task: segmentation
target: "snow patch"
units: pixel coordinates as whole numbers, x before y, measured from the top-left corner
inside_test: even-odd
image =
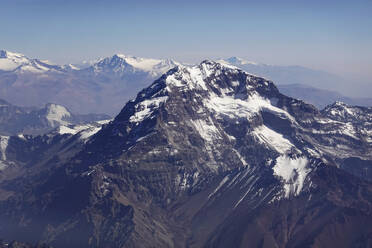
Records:
[[[287,156],[283,155],[276,158],[276,163],[273,168],[274,174],[282,179],[284,183],[284,189],[286,199],[291,195],[297,196],[301,191],[303,187],[306,177],[311,170],[308,166],[310,161],[305,157],[291,158]]]
[[[179,71],[173,74],[168,76],[166,79],[166,84],[173,87],[184,88],[188,90],[197,89],[201,89],[206,90],[208,89],[204,80],[205,76],[210,74],[212,72],[209,72],[207,68],[202,69],[198,66],[187,67],[183,66],[178,66]],[[169,91],[170,91],[169,87],[167,87]]]
[[[130,117],[129,121],[132,122],[140,122],[147,118],[152,114],[154,110],[159,108],[161,104],[167,101],[168,97],[169,96],[161,96],[163,97],[158,97],[147,100],[145,100],[136,104],[135,107],[136,112]]]
[[[288,152],[293,148],[295,147],[289,140],[285,138],[282,134],[278,133],[264,125],[261,125],[253,130],[252,134],[256,137],[263,143],[272,148],[278,152],[282,154],[284,154]]]
[[[102,126],[98,127],[91,127],[86,129],[81,132],[80,133],[80,139],[82,140],[86,140],[101,130]]]
[[[16,68],[20,65],[16,63],[16,62],[8,60],[9,59],[0,59],[0,70],[9,71],[16,69]]]
[[[94,123],[79,125],[59,126],[57,132],[62,135],[65,134],[70,134],[74,135],[78,134],[80,139],[84,141],[85,141],[95,134],[101,130],[103,125],[111,121],[112,120],[101,120],[103,121],[98,121]]]
[[[67,134],[73,134],[73,135],[79,132],[79,130],[74,127],[75,128],[73,128],[66,126],[59,126],[57,132],[62,135]]]
[[[271,112],[280,116],[288,119],[292,122],[295,122],[294,118],[285,111],[279,108],[272,105],[270,100],[262,97],[257,94],[254,94],[250,96],[245,100],[224,95],[221,97],[212,94],[210,99],[205,100],[205,105],[210,109],[214,110],[217,114],[221,114],[233,118],[240,117],[249,119],[256,115],[261,111],[266,111]]]
[[[212,120],[209,117],[208,122],[200,119],[195,120],[191,120],[191,122],[200,135],[206,142],[211,143],[216,140],[216,138],[222,137],[219,131],[215,125],[214,125]]]

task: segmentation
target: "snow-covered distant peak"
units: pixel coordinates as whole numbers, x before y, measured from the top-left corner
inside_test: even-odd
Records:
[[[0,53],[0,71],[13,71],[19,73],[42,73],[50,71],[62,71],[63,67],[55,64],[47,60],[32,59],[22,54],[1,50]]]
[[[46,105],[46,118],[51,126],[53,127],[61,125],[65,125],[69,124],[66,120],[66,118],[71,117],[71,113],[63,106],[57,104],[53,104],[51,103]]]
[[[14,70],[20,66],[31,63],[30,62],[30,60],[24,55],[19,53],[15,53],[3,50],[1,50],[0,53],[0,70],[7,71],[9,71]]]
[[[121,54],[119,54],[115,55],[123,59],[130,65],[136,68],[146,71],[151,71],[157,65],[162,62],[162,61],[158,59],[144,58],[137,57],[133,56],[128,56]]]
[[[72,64],[66,64],[68,65],[63,65],[62,68],[66,70],[79,70],[82,68],[78,65]]]
[[[154,77],[159,76],[175,66],[180,64],[172,60],[167,59],[163,60],[161,59],[143,58],[129,55],[119,54],[112,55],[114,56],[104,58],[100,60],[96,63],[92,65],[93,70],[97,73],[104,72],[109,72],[111,71],[115,73],[120,75],[128,71],[133,72],[144,72],[149,74]]]
[[[218,62],[228,63],[229,64],[238,66],[245,65],[261,65],[258,63],[250,61],[237,57],[229,57],[231,58],[223,59],[218,60]]]
[[[324,111],[328,113],[328,115],[335,117],[345,118],[349,116],[355,116],[357,113],[356,107],[350,106],[340,101],[337,101],[332,104],[325,107]]]
[[[372,122],[372,107],[351,106],[345,103],[340,101],[336,101],[336,102],[332,104],[325,107],[322,111],[326,116],[334,120],[340,121],[359,122]]]

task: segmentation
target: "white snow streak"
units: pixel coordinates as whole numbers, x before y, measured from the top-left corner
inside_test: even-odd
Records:
[[[254,135],[263,143],[277,151],[282,154],[286,153],[295,147],[292,143],[281,134],[276,132],[273,130],[269,128],[264,125],[263,125],[253,129],[255,130],[251,133]]]
[[[210,194],[209,194],[208,198],[210,198],[217,193],[220,188],[229,180],[229,176],[225,176],[221,181],[215,190]]]
[[[0,144],[1,158],[2,160],[6,160],[7,159],[6,156],[6,150],[8,146],[9,136],[0,136]]]

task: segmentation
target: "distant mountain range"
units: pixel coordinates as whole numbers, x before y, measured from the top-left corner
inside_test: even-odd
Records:
[[[77,113],[105,113],[110,115],[117,114],[123,104],[136,94],[134,93],[146,86],[157,77],[177,65],[178,63],[171,60],[161,60],[140,58],[118,54],[107,58],[102,59],[90,66],[81,68],[74,65],[64,65],[62,66],[50,64],[49,62],[36,59],[30,59],[21,54],[2,51],[0,53],[0,97],[14,104],[22,106],[41,106],[48,102],[52,102],[63,105]]]
[[[320,109],[321,109],[333,102],[340,101],[351,105],[366,106],[372,106],[372,98],[359,98],[347,97],[335,91],[327,90],[320,89],[305,85],[297,84],[291,84],[289,85],[277,85],[278,88],[283,94],[300,99],[312,104]]]
[[[279,85],[282,84],[301,84],[311,86],[315,88],[326,89],[333,89],[339,84],[343,83],[344,80],[340,77],[324,71],[310,69],[305,67],[299,66],[285,66],[271,65],[259,63],[251,62],[241,58],[237,57],[229,57],[231,58],[216,60],[219,62],[228,64],[236,66],[250,73],[264,77],[275,82]]]
[[[42,106],[49,102],[53,102],[64,106],[76,113],[105,113],[113,116],[118,113],[123,103],[134,97],[136,92],[147,86],[165,72],[182,63],[171,60],[163,60],[137,57],[118,54],[81,65],[56,65],[44,60],[31,59],[22,54],[5,51],[0,51],[0,98],[4,99],[13,104],[21,106]],[[319,89],[334,89],[338,82],[343,80],[331,74],[298,66],[277,66],[254,63],[235,57],[218,61],[222,63],[236,66],[250,73],[265,77],[272,80],[278,84],[280,89],[285,93],[296,98],[303,99],[319,107],[323,107],[335,100],[340,100],[350,104],[356,104],[370,106],[372,99],[356,99],[345,97],[336,92],[324,91]],[[303,91],[304,87],[312,90]]]
[[[320,111],[312,105],[282,94],[271,81],[248,73],[236,67],[207,60],[195,66],[177,66],[168,71],[126,103],[120,112],[113,120],[91,129],[64,128],[39,136],[23,135],[0,137],[0,237],[5,240],[15,240],[32,243],[43,242],[58,248],[113,247],[117,248],[140,247],[222,247],[273,247],[288,248],[309,247],[313,248],[332,247],[344,248],[372,246],[372,108],[351,106],[340,102],[333,103]],[[47,120],[62,122],[68,112],[57,110]]]
[[[281,92],[289,96],[301,99],[318,107],[319,108],[323,108],[327,105],[337,101],[341,101],[351,105],[372,106],[372,98],[366,98],[348,97],[340,93],[336,89],[342,88],[346,83],[344,79],[330,73],[324,71],[314,70],[300,66],[282,66],[262,64],[249,61],[236,57],[231,57],[231,58],[217,60],[220,62],[236,66],[250,73],[267,78],[273,81]]]
[[[44,134],[58,127],[63,126],[79,125],[104,120],[110,119],[110,116],[102,114],[88,114],[84,115],[71,113],[68,109],[61,105],[49,103],[44,106],[43,108],[21,107],[13,105],[5,101],[0,99],[0,135],[6,135],[29,134],[35,135],[40,134]]]

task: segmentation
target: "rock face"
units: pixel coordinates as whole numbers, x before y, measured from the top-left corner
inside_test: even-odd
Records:
[[[15,106],[5,101],[0,99],[0,135],[34,134],[44,134],[60,126],[76,125],[81,124],[110,119],[110,116],[103,114],[88,114],[84,115],[71,113],[67,108],[61,105],[50,103],[46,104],[44,108],[31,108]]]
[[[369,247],[372,241],[372,185],[366,176],[353,166],[354,162],[344,163],[349,159],[372,161],[370,110],[338,104],[319,111],[313,106],[281,94],[272,82],[249,74],[236,68],[211,61],[203,61],[199,66],[179,66],[169,71],[127,103],[117,117],[84,142],[74,143],[76,136],[55,136],[64,139],[48,147],[45,154],[57,154],[48,160],[41,157],[29,166],[28,176],[18,176],[0,181],[0,236],[8,240],[14,239],[31,242],[42,241],[57,247],[292,247]],[[353,109],[354,116],[345,115]]]

